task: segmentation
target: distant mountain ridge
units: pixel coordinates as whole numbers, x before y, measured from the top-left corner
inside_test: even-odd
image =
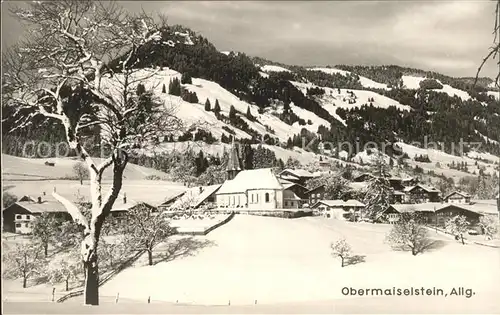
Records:
[[[215,135],[215,141],[226,142],[234,138],[258,144],[263,136],[272,145],[282,145],[289,149],[301,145],[300,138],[315,142],[310,149],[318,152],[319,139],[332,143],[358,143],[362,146],[371,141],[379,143],[407,143],[429,141],[444,142],[444,151],[451,152],[451,145],[461,141],[482,143],[482,150],[500,155],[500,103],[493,89],[489,87],[493,81],[482,77],[474,87],[472,78],[454,78],[434,72],[396,66],[357,66],[341,65],[333,67],[307,67],[287,65],[257,57],[250,57],[240,52],[221,52],[204,37],[183,26],[175,25],[163,28],[160,41],[152,42],[140,48],[134,57],[137,68],[163,68],[152,80],[162,83],[154,94],[161,99],[179,102],[179,117],[188,120],[193,117],[209,122],[208,126],[195,127]],[[188,101],[181,96],[168,95],[161,92],[162,85],[167,87],[174,78],[180,79],[184,75],[192,79],[192,83],[182,83],[182,89],[197,94],[196,101]],[[110,63],[111,69],[120,63],[118,58]],[[215,102],[220,103],[220,112],[214,112]],[[187,134],[179,139],[194,140]],[[463,150],[468,151],[472,147],[466,146]]]

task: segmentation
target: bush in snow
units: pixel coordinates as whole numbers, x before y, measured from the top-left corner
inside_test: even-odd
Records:
[[[421,215],[413,211],[405,213],[401,213],[397,222],[393,227],[389,234],[387,235],[386,240],[394,249],[405,250],[411,250],[412,255],[417,255],[430,247],[435,243],[429,238],[427,229],[424,225],[424,221]]]
[[[498,219],[492,216],[484,215],[480,217],[480,219],[479,226],[482,228],[483,232],[488,239],[492,239],[499,236],[498,235],[499,229],[498,230],[499,224],[499,223]]]
[[[451,218],[445,223],[445,227],[448,232],[456,236],[457,240],[461,240],[461,241],[463,245],[465,244],[464,239],[464,235],[467,231],[469,226],[470,225],[465,216],[461,215],[458,215],[452,218]]]

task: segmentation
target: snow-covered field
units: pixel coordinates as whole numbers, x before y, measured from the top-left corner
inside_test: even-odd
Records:
[[[374,98],[372,103],[374,107],[387,108],[394,105],[397,109],[402,110],[411,111],[411,106],[403,105],[397,101],[372,91],[345,89],[340,89],[340,94],[338,90],[326,87],[320,87],[311,83],[304,83],[292,81],[290,82],[292,83],[306,95],[307,88],[318,87],[324,89],[325,93],[322,97],[318,99],[320,103],[330,114],[334,115],[337,108],[351,109],[352,108],[358,108],[363,105],[370,103],[369,99]],[[353,92],[355,96],[354,98],[347,92]],[[355,102],[349,105],[349,100],[354,100]]]
[[[452,97],[457,96],[463,100],[467,100],[471,98],[469,94],[465,91],[454,88],[447,84],[443,84],[440,80],[435,80],[444,86],[442,89],[433,89],[433,91],[445,93]],[[420,82],[426,79],[425,77],[420,77],[404,75],[403,74],[402,78],[404,86],[409,89],[420,89]]]
[[[75,177],[73,166],[82,160],[70,157],[50,158],[25,158],[2,154],[2,180],[29,180],[52,179],[60,179],[66,177]],[[155,175],[161,178],[165,178],[169,175],[160,171],[130,163],[129,162],[124,172],[124,178],[132,180],[141,180],[150,175]],[[104,172],[103,179],[112,179],[112,169],[110,168]],[[45,161],[55,163],[55,166],[49,166],[45,165]],[[94,158],[95,163],[100,163],[103,161],[99,158]]]
[[[393,252],[384,241],[385,235],[391,226],[362,223],[352,224],[321,218],[284,219],[237,215],[233,220],[199,240],[210,241],[213,245],[200,250],[197,255],[161,262],[154,266],[138,266],[124,270],[101,288],[101,295],[114,296],[119,292],[120,297],[143,300],[150,296],[152,300],[211,305],[224,305],[253,304],[256,299],[262,304],[307,302],[357,298],[342,295],[342,287],[363,288],[403,288],[413,287],[440,288],[449,293],[453,287],[464,287],[473,289],[476,296],[493,298],[497,296],[500,284],[497,280],[500,276],[499,252],[495,249],[473,245],[461,245],[444,236],[435,235],[442,247],[414,257],[409,252]],[[339,260],[331,257],[330,242],[346,237],[361,262],[341,268]],[[413,297],[399,297],[411,301]],[[395,297],[383,297],[389,301]],[[466,297],[450,297],[458,300]]]

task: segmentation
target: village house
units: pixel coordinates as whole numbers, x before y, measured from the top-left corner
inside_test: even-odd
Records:
[[[312,178],[316,177],[315,175],[310,172],[306,170],[300,169],[285,169],[278,174],[278,177],[285,180],[299,184],[304,186],[308,180],[312,179]]]
[[[47,213],[61,221],[71,221],[72,218],[63,205],[50,194],[42,193],[40,197],[34,198],[30,196],[24,196],[16,202],[2,211],[3,231],[21,234],[31,234],[34,220],[43,213]],[[124,224],[126,221],[126,215],[132,209],[139,206],[144,206],[150,208],[154,213],[158,213],[157,208],[149,203],[135,201],[128,198],[126,192],[122,192],[118,197],[114,203],[107,220],[116,224]],[[90,209],[91,205],[89,201],[75,200],[79,198],[74,195],[61,194],[67,199],[75,203],[80,203],[81,205]]]
[[[405,200],[406,203],[420,203],[437,202],[441,202],[440,191],[433,187],[421,184],[416,184],[418,185],[407,187],[404,190],[405,195],[406,193]]]
[[[212,210],[217,207],[216,202],[216,193],[222,185],[220,184],[215,185],[194,187],[193,187],[179,195],[167,201],[158,207],[160,211],[168,214],[181,213],[185,211],[193,211],[201,209],[206,210]],[[172,203],[172,199],[174,200]]]
[[[56,200],[50,196],[43,195],[36,198],[33,198],[29,196],[24,196],[18,201],[6,208],[2,211],[3,231],[20,234],[31,234],[34,220],[43,213],[47,213],[60,221],[71,220],[71,216],[66,210],[64,206]]]
[[[480,233],[482,232],[478,225],[481,216],[491,216],[496,218],[498,214],[498,210],[495,204],[485,203],[477,202],[479,203],[467,204],[433,203],[407,204],[393,204],[387,207],[387,209],[382,212],[376,220],[380,222],[387,222],[393,224],[398,222],[400,213],[411,212],[420,212],[425,223],[430,225],[444,228],[446,223],[449,219],[459,215],[464,215],[470,224],[470,228],[475,229]]]
[[[444,199],[445,202],[450,203],[455,203],[466,204],[471,202],[471,195],[467,193],[458,191],[454,191],[446,196]]]
[[[324,199],[325,193],[325,185],[321,185],[319,186],[307,191],[306,193],[308,197],[309,201],[309,206],[311,206],[315,204],[319,201]]]
[[[328,218],[332,218],[341,220],[345,220],[356,221],[361,215],[361,211],[365,208],[364,204],[356,200],[350,199],[352,200],[321,200],[312,205],[313,213],[315,215],[323,216]]]

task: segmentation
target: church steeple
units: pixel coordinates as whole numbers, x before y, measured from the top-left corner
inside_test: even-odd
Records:
[[[230,180],[234,179],[234,178],[242,169],[239,157],[239,153],[237,145],[235,144],[233,139],[232,147],[229,153],[229,157],[226,170],[227,172],[227,179]]]

